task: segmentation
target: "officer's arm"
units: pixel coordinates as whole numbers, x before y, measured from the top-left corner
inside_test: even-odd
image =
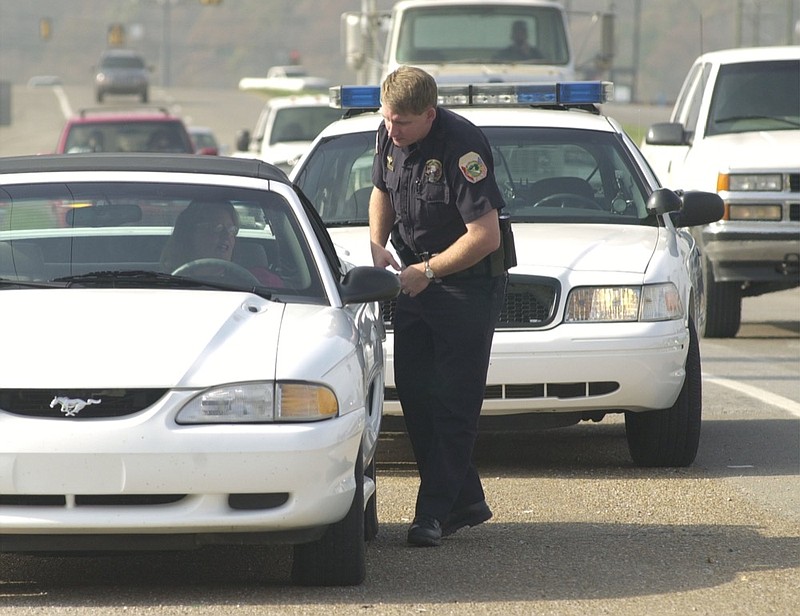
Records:
[[[375,186],[372,191],[369,203],[369,222],[371,249],[374,266],[384,268],[389,266],[398,271],[402,269],[386,246],[394,223],[395,216],[388,193],[382,191]]]
[[[491,210],[476,220],[466,224],[466,232],[444,251],[431,257],[428,262],[436,278],[441,278],[458,272],[473,266],[500,246],[500,238],[499,221],[497,210]],[[415,296],[422,291],[429,285],[430,281],[425,274],[425,267],[424,263],[407,266],[400,274],[401,289],[405,293]]]
[[[497,210],[493,209],[474,221],[466,224],[466,233],[460,237],[449,247],[441,253],[432,257],[429,261],[430,267],[438,278],[459,272],[476,264],[498,248],[501,240]]]

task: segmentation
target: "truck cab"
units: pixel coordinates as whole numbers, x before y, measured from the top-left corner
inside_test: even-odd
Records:
[[[439,83],[519,82],[575,80],[575,64],[567,30],[566,11],[560,3],[549,0],[401,0],[395,4],[390,14],[349,13],[344,15],[345,46],[349,65],[357,70],[363,66],[380,65],[381,75],[365,77],[366,83],[376,83],[402,64],[418,66],[433,75]],[[373,47],[380,32],[387,34],[381,62],[370,61],[367,56],[381,52]]]

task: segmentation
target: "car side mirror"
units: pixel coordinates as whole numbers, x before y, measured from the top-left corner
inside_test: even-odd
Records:
[[[370,266],[357,266],[347,272],[340,284],[340,293],[343,304],[359,303],[377,301],[386,301],[396,298],[400,291],[400,283],[397,275],[387,270]]]
[[[681,197],[682,205],[680,209],[669,214],[675,227],[688,227],[708,224],[720,220],[724,214],[724,203],[717,193],[698,191],[687,191]]]
[[[652,145],[685,145],[688,143],[686,133],[682,124],[678,123],[669,122],[667,123],[657,123],[650,126],[646,134],[645,143]]]
[[[249,147],[250,139],[251,139],[249,130],[244,129],[237,132],[235,139],[235,146],[238,151],[247,151]]]

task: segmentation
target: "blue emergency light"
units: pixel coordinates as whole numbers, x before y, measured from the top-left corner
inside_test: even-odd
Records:
[[[581,82],[538,83],[489,83],[462,85],[439,85],[438,104],[449,107],[470,106],[579,106],[605,103],[613,99],[613,83],[605,81],[585,81]],[[376,109],[380,107],[380,86],[337,86],[329,89],[330,106],[345,109]]]

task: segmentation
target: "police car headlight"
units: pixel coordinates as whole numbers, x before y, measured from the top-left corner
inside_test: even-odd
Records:
[[[654,285],[602,287],[582,287],[571,290],[568,298],[564,322],[620,322],[657,321],[679,319],[683,317],[682,303],[676,287],[672,282]]]
[[[208,390],[192,398],[179,412],[176,417],[176,422],[180,424],[259,423],[314,421],[335,417],[338,413],[338,404],[335,394],[325,386],[307,383],[283,383],[264,382],[232,384]]]

